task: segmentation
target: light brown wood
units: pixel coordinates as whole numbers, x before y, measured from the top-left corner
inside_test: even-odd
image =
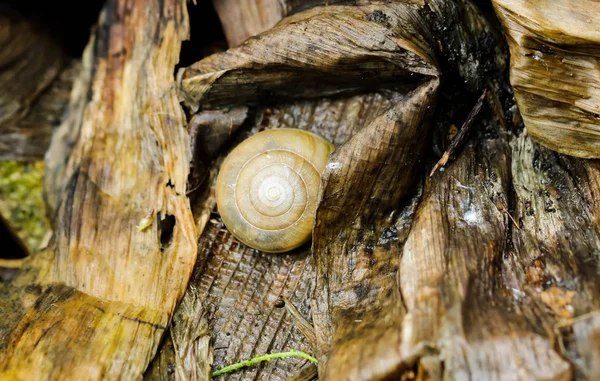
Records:
[[[526,127],[533,139],[551,149],[565,154],[586,158],[600,158],[600,67],[597,54],[600,48],[600,3],[592,0],[571,1],[567,0],[493,0],[496,12],[503,25],[511,53],[510,81],[515,90],[515,96]]]
[[[53,195],[55,233],[49,249],[33,257],[19,277],[1,288],[0,308],[4,315],[0,322],[0,378],[43,380],[74,379],[135,379],[141,376],[154,355],[176,305],[184,293],[196,256],[195,226],[186,192],[191,154],[184,113],[178,101],[174,86],[174,70],[179,58],[181,42],[188,37],[189,28],[185,1],[136,0],[132,1],[111,0],[103,8],[98,27],[86,49],[80,74],[72,95],[70,113],[57,134],[48,160],[50,181],[46,191]],[[152,226],[141,232],[135,227],[150,210],[154,210]]]
[[[213,0],[214,7],[221,21],[228,43],[230,47],[238,46],[248,38],[261,33],[273,27],[283,16],[283,11],[280,0]]]

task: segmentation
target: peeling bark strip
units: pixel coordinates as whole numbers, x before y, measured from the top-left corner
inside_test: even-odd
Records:
[[[511,83],[526,127],[533,138],[550,149],[566,154],[586,158],[600,158],[600,66],[598,56],[600,41],[598,30],[600,26],[600,3],[593,0],[493,0],[498,17],[502,21],[511,52]]]
[[[355,91],[362,89],[404,84],[426,76],[437,76],[436,61],[426,43],[430,37],[423,24],[416,5],[398,4],[377,4],[358,7],[350,6],[338,6],[318,7],[291,16],[281,21],[273,28],[237,47],[208,57],[195,64],[181,70],[178,76],[181,83],[183,100],[191,109],[216,107],[272,100],[309,98]],[[368,14],[387,12],[386,22],[382,23]]]
[[[101,17],[101,25],[96,36],[94,75],[77,142],[69,157],[68,167],[74,168],[58,210],[56,229],[56,249],[52,280],[61,281],[89,294],[170,311],[186,285],[195,259],[195,232],[188,200],[185,196],[190,154],[185,118],[175,96],[172,72],[178,60],[180,42],[187,37],[188,29],[185,3],[173,0],[169,2],[124,0],[108,4]],[[155,211],[153,226],[141,233],[134,228],[150,209]],[[174,216],[174,226],[160,226],[168,216]],[[108,281],[94,281],[100,275]],[[63,126],[69,127],[68,119]]]
[[[12,331],[0,345],[0,377],[4,380],[61,380],[132,379],[143,371],[152,354],[149,349],[156,346],[165,329],[164,323],[168,320],[168,314],[163,311],[158,311],[119,302],[111,302],[93,297],[62,285],[52,285],[32,292],[21,292],[22,316]]]
[[[400,251],[410,223],[410,213],[401,216],[402,201],[417,181],[417,159],[423,151],[429,132],[431,111],[435,105],[438,81],[434,80],[421,86],[404,98],[397,100],[397,105],[359,132],[333,154],[324,174],[321,200],[316,217],[316,224],[313,236],[313,249],[316,265],[315,307],[313,313],[318,342],[320,377],[327,379],[377,380],[396,374],[403,360],[398,352],[401,318],[404,311],[395,284],[395,275],[398,270]],[[354,189],[365,190],[358,193]]]
[[[135,379],[142,374],[152,357],[176,304],[182,296],[192,270],[196,254],[195,228],[188,200],[185,194],[191,154],[184,113],[176,97],[173,72],[179,57],[181,41],[188,37],[187,9],[184,0],[116,0],[108,2],[102,12],[98,28],[87,49],[78,84],[89,91],[74,91],[71,103],[77,105],[62,126],[58,136],[68,136],[72,127],[76,132],[73,146],[63,145],[59,138],[50,159],[64,157],[63,161],[48,163],[63,172],[64,185],[47,190],[63,196],[57,199],[53,246],[34,260],[32,269],[2,289],[6,296],[4,310],[15,319],[0,323],[0,378],[5,379],[16,375],[30,379],[98,379]],[[39,283],[52,295],[58,293],[62,298],[46,308],[41,308],[48,293],[32,296],[23,285]],[[135,227],[150,209],[155,211],[153,225],[140,233]]]
[[[403,322],[402,353],[411,353],[426,346],[431,353],[425,352],[420,362],[421,372],[435,379],[485,379],[504,380],[519,375],[517,379],[546,380],[567,380],[570,375],[570,367],[553,348],[553,339],[550,327],[539,322],[540,312],[513,296],[511,291],[503,283],[501,265],[512,223],[502,210],[508,199],[510,172],[510,151],[504,135],[489,140],[480,135],[445,172],[434,177],[428,184],[404,249],[399,279],[401,290],[408,312]]]

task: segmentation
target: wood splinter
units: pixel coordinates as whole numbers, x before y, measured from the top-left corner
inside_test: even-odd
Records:
[[[475,105],[467,117],[456,136],[451,143],[448,148],[444,153],[439,161],[435,165],[430,173],[429,177],[432,177],[435,172],[441,167],[446,165],[451,155],[455,152],[456,148],[460,145],[469,130],[475,119],[475,118],[480,111],[483,105],[484,100],[487,93],[487,89],[484,89],[481,95],[478,99]]]

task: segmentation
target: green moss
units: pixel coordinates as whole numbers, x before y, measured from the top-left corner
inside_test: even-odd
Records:
[[[42,191],[43,187],[44,165],[42,161],[34,162],[0,161],[0,213],[31,253],[37,251],[43,238],[49,230],[50,226],[45,216],[45,208]]]

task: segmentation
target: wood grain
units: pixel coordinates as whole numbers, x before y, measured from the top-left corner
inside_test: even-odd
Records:
[[[511,53],[511,64],[510,81],[515,90],[515,96],[527,130],[536,141],[553,150],[569,155],[585,158],[600,158],[600,73],[597,56],[600,44],[598,29],[600,22],[600,6],[597,2],[588,0],[573,2],[567,0],[555,1],[493,0],[496,12],[503,25]]]
[[[174,85],[174,69],[179,57],[181,43],[189,34],[186,5],[184,1],[114,0],[105,5],[96,30],[86,50],[79,78],[72,95],[70,114],[60,128],[49,159],[50,173],[61,174],[49,181],[46,189],[54,198],[54,235],[49,249],[34,257],[20,276],[3,287],[3,312],[11,317],[0,326],[0,378],[39,379],[134,379],[141,376],[154,355],[176,305],[184,293],[196,256],[195,226],[186,193],[191,153],[184,112],[178,102]],[[143,231],[136,229],[138,221],[154,209],[152,226]],[[73,140],[62,140],[67,135]]]

